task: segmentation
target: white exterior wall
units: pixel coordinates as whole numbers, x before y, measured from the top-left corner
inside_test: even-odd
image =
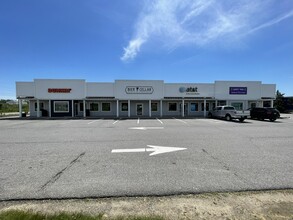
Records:
[[[86,97],[114,97],[114,83],[86,83]]]
[[[120,100],[159,100],[163,98],[164,97],[163,92],[164,94],[164,81],[158,80],[116,80],[115,83],[115,87],[114,91],[115,97],[116,98]],[[141,93],[137,92],[131,93],[132,94],[126,92],[127,87],[141,88],[146,87],[150,87],[153,89],[152,93]]]
[[[219,100],[256,100],[261,98],[261,82],[259,81],[216,81],[215,84],[215,98]],[[230,87],[247,87],[247,94],[245,95],[233,94],[229,94],[229,91]]]
[[[203,116],[203,111],[202,104],[205,100],[211,107],[216,101],[223,100],[229,105],[238,103],[242,103],[243,109],[248,109],[253,103],[257,106],[262,106],[264,100],[269,101],[275,98],[276,84],[263,84],[259,81],[215,81],[215,83],[165,83],[161,80],[117,80],[113,83],[86,83],[85,80],[77,80],[37,79],[32,82],[16,82],[16,94],[18,99],[30,99],[30,112],[31,116],[37,116],[35,109],[36,100],[40,100],[40,103],[44,102],[44,109],[49,111],[49,100],[66,100],[70,101],[75,100],[82,103],[86,100],[86,109],[90,109],[90,102],[99,103],[99,111],[90,111],[90,116],[117,116],[117,100],[119,100],[119,117],[128,117],[128,111],[121,111],[121,103],[130,101],[131,105],[129,105],[131,116],[136,116],[136,105],[139,103],[143,104],[143,116],[147,117],[150,115],[149,108],[149,101],[158,103],[158,111],[150,113],[153,117],[160,115],[160,104],[162,100],[162,110],[163,116],[181,116],[182,112],[180,108],[183,99],[188,108],[185,112],[185,116]],[[230,87],[238,88],[243,86],[246,90],[246,94],[230,94]],[[102,112],[102,102],[111,102],[111,112]],[[168,102],[177,102],[177,111],[169,111]],[[70,92],[48,92],[49,87],[51,89],[70,89]],[[78,103],[78,107],[74,104],[74,110],[77,110],[77,115],[83,118],[83,114]],[[198,107],[196,111],[190,111],[191,103],[196,103]]]
[[[16,82],[16,96],[17,98],[28,97],[34,97],[35,95],[35,83],[33,82]]]
[[[183,83],[165,83],[164,86],[164,96],[167,97],[214,97],[214,84],[203,84],[197,83],[199,84]],[[180,92],[180,88],[191,88],[189,87],[196,88],[197,88],[197,92]]]
[[[269,97],[275,99],[276,95],[276,85],[274,84],[265,84],[261,85],[261,97],[267,97],[267,98]]]
[[[84,99],[86,90],[85,89],[85,80],[51,80],[35,79],[35,89],[36,93],[35,97],[38,99],[60,100],[77,100]],[[69,88],[71,89],[70,93],[48,93],[48,88]]]
[[[29,104],[29,108],[30,116],[33,117],[37,117],[37,112],[35,110],[35,106],[34,108],[35,104],[35,101],[30,101]]]
[[[37,110],[36,112],[35,106],[37,102],[36,100],[33,100],[29,102],[29,106],[30,116],[37,117]],[[43,105],[43,109],[49,110],[49,101],[45,100],[39,100],[40,106],[40,116],[41,114],[41,110]]]

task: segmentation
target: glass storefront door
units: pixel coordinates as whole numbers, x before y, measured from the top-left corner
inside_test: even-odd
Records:
[[[143,104],[137,104],[136,107],[136,115],[138,116],[142,116],[143,114]]]

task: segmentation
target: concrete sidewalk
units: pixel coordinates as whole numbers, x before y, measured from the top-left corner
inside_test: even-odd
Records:
[[[280,118],[284,119],[287,118],[293,118],[293,113],[281,113],[280,116]]]
[[[19,112],[10,112],[6,113],[0,113],[0,119],[3,118],[20,117],[19,116]]]

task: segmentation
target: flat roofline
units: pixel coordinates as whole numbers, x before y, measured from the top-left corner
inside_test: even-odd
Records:
[[[140,81],[144,82],[148,81],[153,82],[164,82],[164,80],[152,80],[144,79],[140,80],[140,79],[135,80],[131,79],[130,80],[126,79],[120,79],[113,81],[115,82],[119,81],[120,82],[132,81],[130,82],[140,82]]]
[[[87,81],[84,79],[34,79],[34,81]]]

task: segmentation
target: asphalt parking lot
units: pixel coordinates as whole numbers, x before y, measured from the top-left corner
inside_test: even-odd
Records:
[[[0,120],[0,200],[29,199],[60,198],[77,198],[123,196],[170,195],[189,193],[236,191],[272,189],[293,189],[293,121],[292,117],[278,120],[274,122],[267,121],[247,120],[243,123],[212,119],[181,119],[177,118],[163,119],[114,119],[22,120]]]

